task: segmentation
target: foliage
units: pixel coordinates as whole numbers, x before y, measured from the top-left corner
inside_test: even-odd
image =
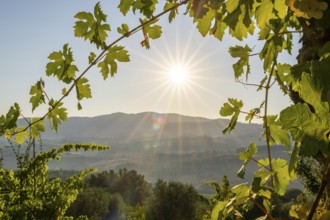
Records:
[[[95,147],[101,149],[105,147],[93,145],[81,145],[77,146],[73,145],[65,145],[63,147],[39,154],[31,159],[27,156],[22,158],[17,157],[19,170],[15,171],[11,170],[0,169],[0,188],[1,192],[0,197],[0,217],[3,219],[60,219],[64,217],[66,210],[76,198],[84,183],[84,177],[93,171],[93,169],[82,171],[62,181],[58,178],[49,178],[48,171],[47,162],[53,159],[60,159],[61,155],[74,149],[83,148],[87,150]]]
[[[83,215],[87,216],[90,220],[102,220],[108,215],[109,211],[110,194],[105,190],[101,188],[86,188],[80,193],[79,194],[75,202],[71,205],[69,209],[67,210],[66,215],[71,216],[77,217]]]
[[[159,219],[161,216],[161,219],[183,219],[181,220],[201,219],[202,215],[205,210],[200,209],[204,207],[201,203],[207,204],[207,200],[198,194],[194,187],[190,185],[177,182],[166,182],[162,180],[158,180],[155,185],[154,190],[154,195],[147,201],[146,219]]]
[[[127,170],[126,168],[120,169],[117,173],[112,170],[108,171],[104,171],[95,175],[93,175],[87,180],[89,187],[101,187],[105,189],[112,194],[117,193],[121,195],[125,203],[129,205],[134,206],[138,204],[142,204],[145,202],[146,198],[150,196],[151,192],[151,184],[144,180],[144,176],[138,173],[134,170]]]
[[[80,12],[75,15],[76,21],[74,28],[75,36],[83,38],[102,50],[98,55],[92,52],[88,58],[89,66],[78,74],[79,70],[75,64],[72,51],[68,44],[64,44],[63,49],[49,55],[50,62],[46,65],[46,75],[55,77],[65,84],[60,99],[48,96],[44,79],[40,79],[30,90],[30,101],[33,111],[43,105],[47,106],[48,110],[42,117],[29,120],[22,115],[19,105],[15,102],[6,115],[0,116],[0,135],[8,139],[16,142],[19,146],[29,139],[36,140],[44,130],[43,119],[48,119],[55,133],[60,125],[68,116],[63,100],[75,90],[79,109],[82,109],[81,100],[93,97],[86,74],[92,66],[97,65],[104,79],[115,75],[118,70],[118,62],[129,62],[129,55],[125,48],[116,44],[121,40],[141,30],[143,34],[141,45],[150,49],[150,39],[159,38],[163,31],[157,23],[159,17],[169,12],[169,23],[179,14],[178,6],[186,5],[186,12],[192,19],[202,36],[211,35],[221,41],[226,32],[240,41],[257,32],[259,41],[264,43],[262,50],[252,54],[253,49],[248,46],[237,45],[230,48],[229,53],[238,60],[233,66],[235,78],[240,83],[257,87],[258,92],[264,92],[265,96],[259,107],[247,111],[243,110],[243,101],[230,97],[220,110],[221,116],[231,116],[231,120],[223,133],[229,133],[234,129],[241,114],[246,114],[245,120],[250,123],[254,118],[262,119],[264,130],[262,134],[267,143],[268,157],[263,159],[256,159],[257,149],[255,144],[250,144],[246,151],[239,155],[244,164],[238,175],[244,179],[244,171],[248,163],[255,162],[259,167],[251,184],[243,183],[231,188],[228,199],[217,203],[211,219],[221,219],[220,213],[227,212],[241,206],[248,208],[254,203],[269,219],[274,219],[272,215],[272,196],[286,194],[288,183],[296,178],[296,171],[299,157],[312,158],[320,162],[322,180],[315,199],[298,199],[299,204],[291,206],[291,215],[301,218],[328,218],[330,203],[329,195],[330,161],[329,147],[330,121],[330,81],[328,72],[330,68],[330,12],[328,0],[290,0],[286,1],[262,0],[227,0],[223,1],[207,0],[167,0],[164,4],[164,12],[154,15],[160,3],[156,0],[121,0],[118,7],[124,16],[130,11],[146,18],[140,19],[140,25],[130,30],[127,23],[116,29],[122,36],[110,44],[106,43],[110,26],[107,22],[107,15],[102,11],[100,3],[95,4],[94,12]],[[67,192],[51,198],[60,198],[49,205],[51,210],[44,215],[62,216],[69,203],[75,199],[81,177],[75,177],[69,185],[61,185],[58,180],[50,180],[47,175],[45,162],[58,156],[66,150],[61,147],[62,151],[54,150],[28,158],[21,166],[19,172],[2,170],[2,186],[3,192],[1,200],[2,216],[19,215],[24,219],[27,215],[17,210],[31,210],[31,216],[37,216],[46,209],[42,205],[51,194]],[[151,218],[169,215],[180,205],[184,205],[187,212],[173,212],[181,219],[197,217],[195,204],[188,202],[198,198],[193,190],[188,186],[157,181],[153,206],[158,207],[159,213],[148,212]],[[280,115],[269,115],[269,93],[274,84],[278,84],[285,95],[289,95],[294,103],[281,111]],[[302,46],[298,56],[298,64],[292,65],[280,63],[278,58],[283,52],[291,54],[294,33],[302,33]],[[250,66],[251,57],[257,55],[262,64],[264,77],[259,84],[248,83],[249,76],[252,72]],[[273,144],[290,146],[292,141],[294,146],[290,162],[280,158],[272,158],[270,150]],[[182,202],[178,205],[172,192],[185,191],[190,199],[178,197]],[[18,117],[23,117],[28,126],[17,127],[17,123]],[[40,177],[41,182],[46,181],[50,191],[42,190],[42,185],[35,181]],[[166,198],[178,206],[168,206]],[[40,200],[33,200],[31,195],[40,197]],[[246,82],[240,82],[244,74]],[[127,178],[126,172],[120,178]],[[134,205],[139,200],[131,200]],[[76,149],[85,147],[75,145]],[[319,155],[325,160],[318,160]],[[166,200],[160,202],[159,197]],[[122,196],[126,199],[130,196]],[[262,198],[261,202],[256,198]]]

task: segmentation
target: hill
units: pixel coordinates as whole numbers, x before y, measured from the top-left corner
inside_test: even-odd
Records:
[[[242,164],[237,157],[237,151],[242,151],[250,142],[254,141],[260,145],[259,138],[262,130],[260,125],[238,123],[236,128],[230,135],[223,135],[222,131],[230,121],[223,119],[211,119],[173,114],[163,114],[152,112],[145,112],[136,114],[117,113],[94,117],[72,117],[61,125],[59,131],[56,135],[47,125],[48,129],[42,136],[42,143],[41,147],[43,151],[60,146],[65,143],[96,143],[110,146],[111,150],[104,152],[74,152],[64,155],[60,162],[54,161],[49,164],[51,169],[78,170],[93,167],[103,170],[117,170],[124,167],[136,170],[145,176],[147,180],[154,182],[159,178],[175,180],[192,183],[196,186],[204,187],[203,181],[210,180],[220,180],[226,173],[232,180],[234,184],[240,181],[235,174]],[[10,148],[3,148],[4,160],[4,167],[15,168],[14,154]],[[276,155],[287,156],[285,148],[274,148]],[[261,150],[259,157],[266,157],[266,151]],[[251,177],[251,174],[247,173],[247,177]]]

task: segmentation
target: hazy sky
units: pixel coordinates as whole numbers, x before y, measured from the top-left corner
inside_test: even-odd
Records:
[[[243,100],[245,104],[244,110],[257,107],[263,99],[264,93],[257,93],[255,88],[247,88],[235,82],[233,75],[232,65],[235,61],[228,53],[228,46],[238,44],[243,45],[248,44],[255,49],[254,53],[260,51],[260,45],[252,38],[245,42],[237,42],[226,36],[223,43],[212,37],[201,38],[190,17],[180,14],[172,24],[168,24],[167,15],[159,21],[163,28],[163,34],[161,38],[151,42],[151,49],[147,50],[139,45],[143,38],[140,32],[118,44],[126,47],[130,54],[131,62],[119,64],[117,76],[104,81],[98,69],[94,68],[86,75],[91,84],[93,98],[82,101],[83,110],[78,111],[74,93],[65,100],[65,107],[69,109],[69,116],[91,116],[107,114],[117,112],[134,113],[148,111],[181,113],[187,115],[215,118],[220,117],[218,111],[228,97],[235,97]],[[60,50],[66,42],[72,48],[77,66],[81,72],[88,64],[88,54],[92,51],[99,53],[94,47],[80,38],[75,38],[73,33],[74,15],[80,11],[92,11],[97,1],[60,0],[54,1],[28,0],[30,1],[2,0],[0,8],[0,45],[1,85],[0,89],[1,99],[0,114],[4,114],[13,103],[17,102],[21,105],[24,115],[31,116],[31,106],[29,102],[29,87],[42,77],[46,82],[46,90],[51,97],[58,99],[64,85],[57,82],[56,78],[46,77],[45,68],[48,61],[47,57],[51,52]],[[116,30],[122,23],[128,23],[131,28],[139,24],[140,15],[124,17],[118,12],[117,5],[119,1],[109,1],[101,1],[102,8],[109,15],[108,20],[112,30],[107,41],[109,44],[118,37]],[[275,89],[271,94],[271,100],[270,109],[272,113],[277,113],[289,103],[288,98],[283,96],[279,90]],[[188,73],[187,82],[177,85],[171,81],[168,72],[177,65],[186,66]],[[252,71],[254,75],[250,77],[250,83],[258,83],[264,74],[256,57],[252,59]],[[295,56],[290,57],[286,56],[281,59],[294,64]],[[37,116],[45,113],[45,108],[41,108],[33,114]]]

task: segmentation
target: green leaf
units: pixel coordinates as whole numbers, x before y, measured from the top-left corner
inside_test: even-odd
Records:
[[[228,203],[228,201],[217,201],[216,205],[213,208],[211,214],[211,219],[214,220],[218,220],[219,215],[222,211],[223,213],[223,211]]]
[[[25,126],[21,126],[19,127],[18,128],[16,132],[17,132],[17,133],[14,140],[19,144],[23,144],[25,140],[25,139],[29,137],[29,133],[28,130],[25,130]]]
[[[329,103],[323,102],[322,101],[322,92],[323,88],[321,83],[317,82],[311,75],[307,73],[303,73],[302,75],[300,84],[298,90],[300,97],[306,102],[313,106],[317,114],[328,116],[329,116]]]
[[[275,170],[274,181],[274,185],[276,192],[280,195],[284,195],[291,179],[288,171],[288,167],[286,164],[286,160],[282,159],[275,159],[277,160],[272,160],[272,165],[274,172]]]
[[[172,9],[169,14],[168,21],[169,19],[169,23],[171,23],[174,19],[176,16],[176,15],[178,12],[177,8],[173,9]],[[177,4],[174,2],[167,2],[164,7],[164,11],[165,11],[175,6]]]
[[[226,5],[226,9],[228,13],[231,13],[238,8],[240,1],[238,0],[227,0],[225,4]]]
[[[5,116],[3,115],[0,116],[0,135],[4,135],[6,132],[6,130],[10,130],[16,128],[17,126],[17,121],[21,111],[19,105],[16,103],[14,103],[14,105],[10,107],[10,108],[6,115]]]
[[[79,101],[83,99],[84,98],[92,98],[91,92],[90,85],[87,78],[80,78],[76,83],[77,98]]]
[[[30,127],[31,137],[35,138],[39,138],[40,136],[40,132],[44,132],[45,130],[45,128],[44,121],[39,119],[40,118],[33,118],[31,122],[32,125]]]
[[[227,14],[223,21],[227,24],[229,28],[229,32],[231,35],[239,40],[243,40],[243,38],[247,37],[248,33],[253,34],[254,30],[254,22],[251,18],[249,10],[245,7],[252,7],[247,4],[241,4],[233,11]]]
[[[280,88],[284,94],[288,94],[289,88],[291,84],[292,86],[293,78],[291,74],[291,65],[287,64],[279,64],[281,63],[277,64],[277,69],[276,73],[277,77],[277,81],[280,87]]]
[[[147,32],[149,37],[152,39],[156,39],[160,37],[162,33],[162,31],[161,26],[157,25],[153,25],[155,26],[150,26],[146,27],[146,32]]]
[[[95,5],[94,10],[94,14],[93,14],[89,12],[81,12],[77,13],[74,17],[79,20],[75,22],[74,31],[76,37],[80,37],[85,39],[83,40],[88,40],[92,43],[94,43],[97,47],[98,48],[104,48],[105,46],[105,42],[108,35],[107,32],[111,30],[110,25],[105,23],[103,23],[107,21],[107,15],[103,13],[99,2]]]
[[[251,187],[246,185],[246,183],[242,183],[242,184],[237,185],[232,188],[231,191],[233,193],[236,195],[235,198],[236,199],[235,203],[236,205],[240,205],[246,201],[249,200],[250,193]]]
[[[237,173],[237,176],[242,179],[244,179],[245,175],[246,171],[245,173],[246,169],[246,166],[244,165],[243,164]]]
[[[118,7],[122,13],[124,15],[128,14],[127,13],[130,9],[134,2],[134,0],[121,0],[119,5],[118,6]]]
[[[252,50],[247,45],[244,47],[236,45],[237,46],[231,47],[229,48],[229,52],[233,58],[240,58],[237,63],[233,64],[234,74],[235,74],[235,78],[239,78],[244,72],[244,68],[246,65],[246,80],[248,77],[249,72],[250,74],[249,55]]]
[[[288,169],[289,174],[292,179],[296,179],[295,170],[299,161],[299,150],[301,143],[299,142],[295,142],[294,148],[291,154],[290,160],[289,164]]]
[[[271,136],[276,144],[278,145],[282,144],[287,147],[291,146],[290,137],[287,130],[282,129],[278,126],[274,124],[270,124],[269,127]]]
[[[286,5],[286,1],[284,0],[277,0],[275,1],[274,2],[274,8],[276,12],[277,17],[281,18],[279,19],[284,19],[287,14],[288,6]]]
[[[91,52],[88,58],[89,62],[89,64],[92,64],[94,61],[96,57],[96,54],[92,52]]]
[[[129,32],[129,26],[126,24],[122,24],[120,28],[119,26],[117,29],[118,33],[124,35],[128,32]]]
[[[114,75],[117,71],[117,65],[116,61],[122,62],[126,62],[130,61],[128,51],[125,50],[124,47],[120,46],[114,46],[109,48],[107,53],[106,56],[103,61],[101,61],[98,65],[101,69],[102,77],[103,75],[104,80],[107,79],[107,78],[109,74],[113,77]],[[109,67],[110,65],[110,69]]]
[[[139,10],[141,14],[142,14],[148,18],[151,18],[153,14],[153,13],[156,9],[156,5],[158,2],[158,0],[138,0],[134,2],[132,6],[134,14],[136,10]]]
[[[45,98],[43,93],[43,89],[45,85],[43,80],[41,78],[35,85],[31,86],[30,92],[31,98],[30,97],[30,102],[32,105],[32,113],[40,104],[45,103]]]
[[[257,147],[255,143],[251,143],[248,147],[245,152],[243,152],[239,153],[239,159],[243,161],[244,161],[244,165],[247,165],[248,163],[253,157],[257,152]]]
[[[79,70],[76,66],[72,64],[74,60],[73,58],[73,54],[71,50],[72,49],[68,47],[68,43],[63,46],[63,51],[55,52],[51,53],[48,58],[54,62],[49,62],[46,66],[46,72],[47,76],[51,76],[52,75],[58,78],[58,80],[62,81],[67,84],[73,82],[71,81],[75,78],[76,72],[80,71]]]
[[[62,107],[63,103],[61,102],[60,102],[55,106],[54,106],[56,102],[54,100],[50,100],[50,101],[49,105],[51,106],[49,109],[49,113],[47,116],[47,118],[50,122],[52,128],[56,133],[58,128],[58,127],[61,122],[67,120],[68,117],[67,110],[66,108]]]
[[[195,22],[197,22],[197,28],[198,30],[204,38],[208,33],[209,33],[212,22],[215,18],[216,13],[215,12],[214,10],[209,10],[202,18],[196,19],[195,18]]]
[[[219,112],[221,116],[228,116],[233,115],[229,124],[223,131],[223,133],[228,133],[234,129],[236,125],[240,111],[243,106],[243,102],[241,100],[239,101],[236,99],[229,98],[227,103],[226,103],[221,107],[220,112]]]
[[[258,170],[258,171],[254,173],[254,177],[259,178],[260,178],[260,185],[264,185],[274,173],[274,172],[262,169]]]
[[[267,25],[271,19],[276,18],[275,14],[273,13],[274,5],[272,1],[273,0],[263,0],[259,6],[256,10],[255,14],[257,22],[258,25],[260,29],[262,29],[266,28]]]

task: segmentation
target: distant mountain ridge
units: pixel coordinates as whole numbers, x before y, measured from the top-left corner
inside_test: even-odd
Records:
[[[194,117],[171,113],[142,112],[136,114],[116,113],[93,117],[71,117],[60,125],[57,134],[52,131],[46,120],[46,132],[42,133],[42,141],[39,150],[46,151],[55,147],[59,147],[67,143],[95,143],[110,146],[110,150],[99,152],[72,152],[63,155],[61,161],[53,161],[49,162],[50,169],[61,170],[80,170],[88,168],[96,168],[100,170],[117,170],[121,168],[135,169],[146,177],[149,181],[154,182],[160,178],[168,180],[177,180],[192,183],[203,192],[205,185],[205,180],[219,180],[223,175],[227,175],[234,184],[243,181],[235,176],[242,164],[238,157],[236,152],[242,152],[251,142],[255,142],[259,146],[265,144],[259,139],[262,132],[262,126],[258,124],[251,124],[237,123],[236,128],[229,134],[223,135],[222,131],[229,123],[229,119],[211,119],[200,117]],[[11,149],[3,146],[4,168],[16,169],[15,156]],[[286,149],[280,147],[271,149],[277,157],[287,157]],[[255,157],[262,158],[267,156],[263,146]],[[248,180],[253,176],[253,172],[247,171]],[[20,124],[24,124],[24,120],[20,120]]]
[[[144,112],[135,114],[117,113],[93,117],[70,117],[67,121],[62,123],[57,134],[49,129],[43,134],[43,138],[50,139],[117,139],[128,138],[132,139],[151,138],[175,138],[189,136],[197,136],[224,137],[222,131],[230,121],[226,119],[209,119],[201,117],[194,117],[171,113]],[[237,123],[237,128],[227,137],[237,136],[241,138],[248,137],[254,137],[258,138],[261,133],[261,126],[257,124],[249,124]]]

